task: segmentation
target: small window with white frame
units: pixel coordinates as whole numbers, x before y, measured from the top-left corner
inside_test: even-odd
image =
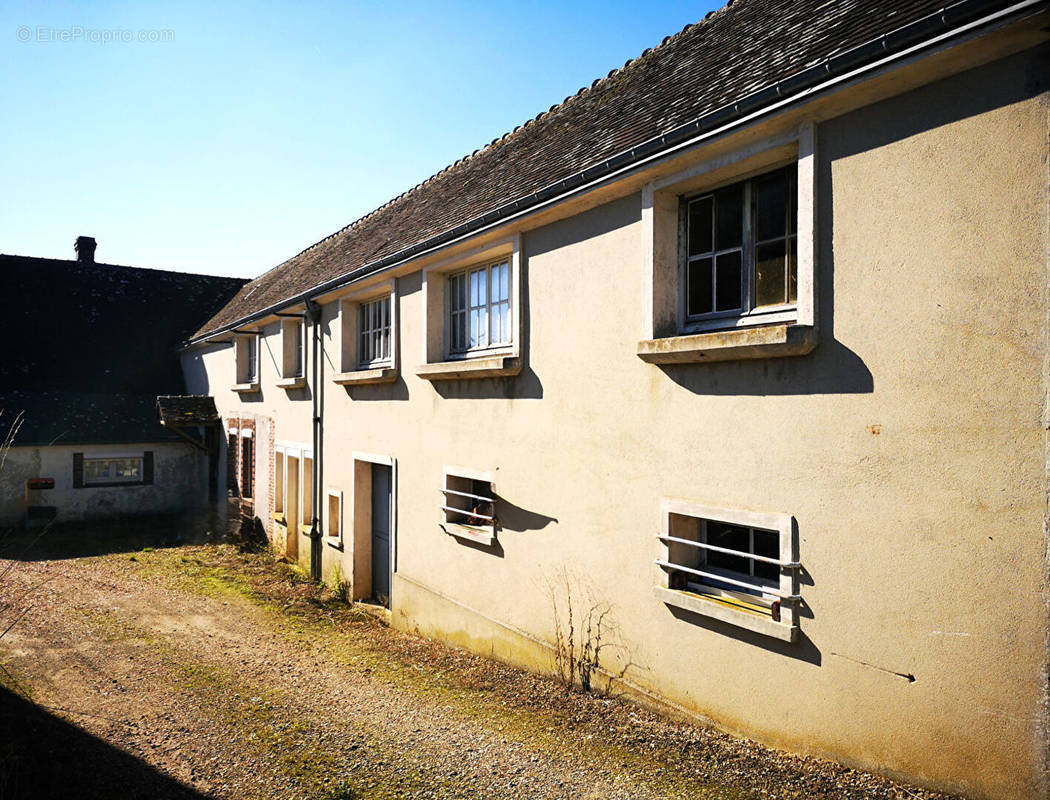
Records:
[[[637,357],[652,364],[711,363],[715,361],[800,356],[810,353],[820,340],[817,324],[816,211],[817,166],[815,125],[808,122],[733,151],[720,153],[680,171],[645,184],[642,193],[642,226],[645,249],[644,339],[638,342]]]
[[[339,306],[340,353],[339,362],[340,371],[333,376],[333,381],[342,385],[380,384],[395,382],[399,376],[398,304],[397,279],[393,278],[385,282],[368,286],[340,299]]]
[[[723,509],[665,500],[662,510],[662,529],[658,536],[665,548],[664,557],[655,560],[666,576],[666,584],[656,592],[665,602],[747,628],[793,641],[797,634],[799,597],[797,549],[792,518],[788,515]]]
[[[254,333],[237,334],[235,341],[236,385],[246,387],[251,387],[258,384],[258,335]]]
[[[299,378],[304,376],[305,354],[305,320],[286,320],[283,327],[289,338],[289,346],[286,354],[287,360],[285,377]]]
[[[684,231],[683,266],[684,290],[681,294],[686,325],[722,319],[789,311],[797,301],[797,216],[796,197],[797,165],[787,166],[695,196],[682,199],[680,212]]]
[[[109,484],[126,483],[141,483],[143,474],[143,460],[140,456],[126,458],[84,458],[84,481],[85,485],[105,483]]]
[[[329,487],[326,491],[327,505],[325,520],[325,532],[326,538],[331,544],[341,545],[343,533],[342,506],[342,494],[341,490]]]
[[[498,523],[493,483],[490,474],[459,468],[448,468],[444,474],[444,484],[441,489],[442,501],[442,528],[451,535],[490,544],[495,540]]]
[[[358,309],[359,331],[358,353],[359,357],[358,365],[362,370],[391,364],[392,336],[391,295],[386,296],[360,304]]]
[[[450,354],[463,354],[508,345],[512,340],[510,274],[509,261],[505,259],[496,262],[454,274],[449,277],[450,341]]]

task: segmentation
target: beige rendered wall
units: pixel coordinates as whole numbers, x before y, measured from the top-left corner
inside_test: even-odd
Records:
[[[1014,799],[1045,796],[1046,549],[1047,161],[1046,49],[1021,54],[840,117],[818,121],[818,273],[820,344],[803,358],[656,367],[636,357],[637,341],[646,337],[640,199],[637,193],[524,234],[526,367],[518,378],[427,382],[413,373],[425,354],[420,273],[399,277],[402,375],[394,384],[351,388],[322,383],[325,448],[323,483],[354,497],[354,450],[397,459],[397,567],[391,600],[394,623],[537,668],[548,666],[553,622],[544,582],[565,566],[611,606],[633,665],[626,676],[638,687],[764,742],[979,796]],[[791,645],[667,607],[654,596],[660,500],[666,496],[723,507],[789,513],[797,520],[804,573],[801,641]],[[233,394],[232,347],[215,345],[194,353],[223,416],[257,413],[275,420],[274,438],[309,443],[311,391],[275,389],[279,335],[263,347],[262,391],[251,397]],[[445,464],[494,472],[503,527],[495,548],[466,545],[438,529],[439,489]],[[335,302],[325,305],[327,377],[339,369]],[[326,575],[335,563],[354,574],[350,541],[341,549],[324,546]]]
[[[55,478],[55,489],[41,492],[38,504],[56,506],[58,522],[105,517],[174,513],[204,509],[207,504],[207,456],[187,443],[137,443],[115,445],[59,445],[47,447],[13,447],[9,452],[0,471],[0,527],[19,525],[24,521],[26,507],[25,480],[35,477]],[[86,458],[101,457],[141,456],[147,450],[154,452],[154,483],[149,485],[73,488],[73,453],[84,453]]]

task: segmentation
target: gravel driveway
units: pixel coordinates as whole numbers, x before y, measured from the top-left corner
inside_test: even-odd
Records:
[[[789,756],[697,725],[675,722],[620,700],[567,692],[555,682],[387,628],[372,614],[347,605],[264,553],[245,554],[228,545],[199,545],[115,552],[93,557],[46,551],[16,562],[1,561],[2,629],[28,606],[29,610],[0,642],[0,748],[0,797],[354,798],[767,798],[932,798],[938,796],[818,760]]]

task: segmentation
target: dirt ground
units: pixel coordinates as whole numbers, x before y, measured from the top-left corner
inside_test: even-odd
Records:
[[[18,619],[0,643],[0,798],[302,798],[312,800],[403,798],[733,798],[943,798],[827,762],[779,753],[701,726],[672,721],[620,699],[568,692],[556,682],[387,628],[374,615],[348,605],[265,553],[244,553],[227,544],[188,544],[171,535],[156,540],[127,525],[120,531],[67,529],[51,531],[46,542],[8,536],[0,563],[0,632]]]

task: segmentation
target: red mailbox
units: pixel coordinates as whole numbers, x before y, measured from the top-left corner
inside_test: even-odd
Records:
[[[29,478],[26,482],[26,488],[29,490],[38,490],[53,489],[55,485],[55,478]]]

